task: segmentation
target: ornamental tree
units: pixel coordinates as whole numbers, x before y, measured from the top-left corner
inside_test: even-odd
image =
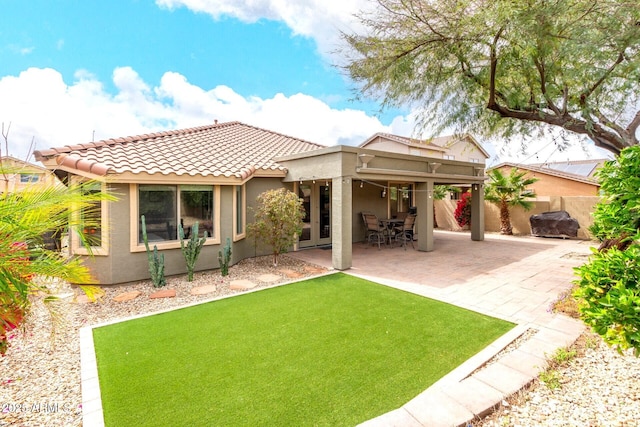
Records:
[[[357,17],[364,28],[360,34],[342,34],[349,47],[345,52],[347,72],[366,96],[382,97],[383,106],[413,105],[421,108],[420,122],[433,128],[436,134],[448,128],[490,136],[532,135],[534,130],[543,132],[552,129],[572,132],[589,138],[598,146],[617,154],[624,148],[638,144],[637,132],[640,121],[640,10],[636,1],[616,0],[525,1],[495,0],[377,0],[377,8],[371,12],[361,12]]]
[[[500,212],[501,234],[508,235],[513,235],[510,219],[510,208],[519,206],[526,210],[530,210],[533,206],[533,202],[527,199],[535,197],[535,192],[526,188],[539,180],[536,178],[526,178],[527,172],[512,168],[508,176],[504,174],[498,169],[491,169],[486,173],[490,179],[486,186],[485,193],[485,199],[499,206]]]
[[[247,226],[249,235],[254,237],[272,250],[274,266],[277,266],[279,254],[286,252],[295,242],[302,229],[305,212],[302,200],[294,193],[282,188],[262,192],[257,199],[257,206],[255,210],[255,221]]]

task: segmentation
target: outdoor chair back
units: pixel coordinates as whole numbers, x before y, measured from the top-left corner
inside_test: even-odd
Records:
[[[386,239],[386,228],[380,222],[378,218],[375,214],[367,212],[363,212],[362,215],[365,226],[366,232],[366,240],[370,243],[377,243],[379,250],[381,246],[381,243],[385,245]]]
[[[413,231],[415,223],[416,215],[412,214],[408,214],[405,218],[401,226],[394,228],[394,234],[396,242],[400,242],[406,251],[407,242],[411,242],[412,248],[416,249],[413,242]]]

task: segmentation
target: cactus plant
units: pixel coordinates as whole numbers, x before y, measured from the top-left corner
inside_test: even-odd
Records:
[[[150,249],[147,236],[145,217],[143,214],[141,217],[143,239],[147,254],[149,263],[149,270],[153,286],[157,288],[162,287],[166,285],[166,279],[164,275],[164,254],[159,254],[155,244],[152,252]]]
[[[196,262],[207,237],[207,231],[204,232],[204,237],[198,238],[199,225],[197,221],[193,226],[190,237],[186,244],[184,242],[184,231],[181,223],[179,226],[179,231],[181,250],[186,262],[188,277],[188,281],[192,282]]]
[[[219,252],[218,258],[220,266],[221,271],[221,275],[224,276],[228,275],[229,265],[232,253],[231,248],[231,243],[230,238],[227,237],[226,244]]]

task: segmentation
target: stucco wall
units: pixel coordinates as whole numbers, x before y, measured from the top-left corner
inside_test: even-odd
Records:
[[[116,284],[149,279],[148,260],[146,252],[130,252],[130,203],[129,184],[111,184],[110,191],[118,196],[118,200],[109,204],[109,237],[111,245],[107,256],[84,257],[84,262],[90,270],[95,280],[100,284]],[[222,186],[220,193],[220,245],[204,245],[195,267],[196,271],[209,270],[219,268],[218,252],[229,237],[232,242],[232,264],[249,257],[267,254],[266,249],[260,248],[256,252],[253,239],[245,238],[233,243],[233,186]],[[284,185],[279,178],[255,178],[246,183],[246,207],[255,207],[257,195],[268,189],[278,188]],[[159,251],[165,256],[165,276],[186,274],[186,265],[181,250],[178,248]],[[253,220],[248,210],[247,217],[247,224]]]
[[[578,232],[578,239],[591,239],[588,229],[593,223],[592,214],[600,197],[592,197],[580,196],[578,197],[550,197],[546,200],[538,200],[534,202],[534,207],[529,211],[525,211],[521,208],[512,208],[510,214],[514,235],[529,235],[531,231],[529,220],[531,215],[549,211],[566,210],[572,218],[576,219],[580,225]],[[453,200],[437,200],[433,203],[436,207],[436,216],[439,229],[459,231],[462,229],[457,225],[453,215],[457,202]],[[490,232],[500,232],[500,223],[499,208],[494,204],[485,201],[485,231]]]
[[[526,176],[528,178],[537,178],[539,181],[527,187],[533,190],[539,196],[549,197],[554,196],[559,197],[582,196],[597,196],[598,192],[599,186],[594,183],[592,184],[581,182],[537,172],[529,171]],[[510,174],[511,167],[507,166],[500,168],[503,174]]]

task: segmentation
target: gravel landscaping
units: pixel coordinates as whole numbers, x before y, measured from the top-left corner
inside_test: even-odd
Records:
[[[548,385],[538,379],[527,389],[520,392],[503,402],[497,411],[480,421],[473,423],[473,427],[496,427],[513,426],[524,427],[539,426],[632,427],[640,425],[640,359],[635,357],[631,351],[622,355],[606,345],[598,335],[586,331],[570,350],[576,351],[576,356],[566,363],[554,369],[555,373],[548,376]]]
[[[232,267],[229,276],[221,277],[219,271],[196,273],[193,282],[186,282],[186,276],[168,278],[166,289],[175,289],[176,297],[152,299],[148,297],[158,290],[147,281],[118,286],[105,287],[105,295],[96,303],[79,303],[81,291],[64,284],[52,284],[64,299],[55,305],[56,321],[52,323],[41,301],[35,298],[32,314],[24,331],[13,336],[7,356],[0,358],[0,426],[82,426],[80,375],[79,328],[144,313],[152,312],[240,292],[231,288],[231,281],[244,279],[262,287],[320,274],[325,270],[282,255],[279,267],[273,268],[270,257],[246,260]],[[640,360],[631,354],[620,355],[604,344],[600,338],[590,333],[585,333],[575,346],[576,356],[563,366],[555,368],[556,389],[536,380],[530,388],[510,398],[495,412],[484,419],[473,423],[474,426],[637,426],[640,419]],[[123,302],[114,302],[115,297],[129,291],[140,291],[140,295],[132,300]],[[192,296],[191,289],[210,285],[215,286],[215,292]]]

